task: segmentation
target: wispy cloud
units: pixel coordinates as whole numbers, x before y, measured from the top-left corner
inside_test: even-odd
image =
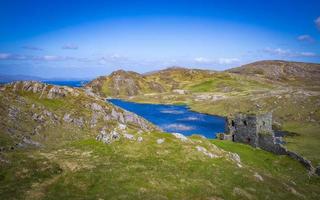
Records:
[[[236,63],[240,61],[238,58],[219,58],[218,61],[219,64],[231,64]]]
[[[267,53],[271,55],[274,55],[282,57],[319,57],[320,55],[317,54],[313,52],[299,52],[293,51],[289,49],[275,48],[266,48],[262,51],[265,53]]]
[[[0,60],[5,60],[10,58],[11,54],[7,53],[0,53]]]
[[[74,60],[78,59],[78,58],[66,56],[48,55],[43,55],[39,56],[29,55],[18,54],[4,53],[0,53],[0,60],[11,60],[22,61],[20,60],[29,61],[27,60],[36,61],[61,61],[70,60]]]
[[[205,64],[223,64],[221,65],[227,64],[231,64],[240,62],[240,59],[236,58],[225,58],[211,59],[203,57],[196,57],[198,58],[194,58],[194,60],[196,63]]]
[[[69,50],[77,50],[79,48],[78,45],[73,44],[69,43],[70,44],[66,44],[62,46],[62,49]]]
[[[297,37],[297,40],[304,42],[308,42],[311,43],[315,42],[315,39],[309,35],[305,34],[306,35],[301,35]]]
[[[275,55],[284,56],[291,55],[291,51],[287,49],[277,48],[270,48],[268,47],[263,50],[266,54],[267,53]]]
[[[36,51],[43,51],[43,49],[36,46],[28,45],[22,46],[23,50],[24,49]]]
[[[101,65],[105,65],[109,63],[111,64],[112,63],[122,64],[123,62],[127,62],[129,61],[128,57],[118,54],[115,53],[115,54],[106,55],[102,56],[99,58],[98,59],[98,63]]]
[[[198,57],[194,59],[196,61],[194,62],[203,63],[207,63],[211,62],[210,59],[202,57]]]
[[[314,21],[318,29],[320,30],[320,16],[316,19],[314,20],[316,21]]]

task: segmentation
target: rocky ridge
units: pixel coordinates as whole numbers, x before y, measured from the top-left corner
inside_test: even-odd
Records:
[[[1,86],[0,91],[0,105],[1,131],[1,136],[6,138],[10,141],[7,145],[2,144],[1,150],[5,150],[14,149],[15,147],[32,146],[40,147],[43,143],[47,143],[48,139],[53,135],[64,134],[64,137],[88,137],[102,134],[111,136],[117,131],[119,137],[128,131],[138,131],[145,132],[159,129],[147,121],[133,113],[126,111],[107,102],[99,96],[92,93],[88,90],[67,87],[65,86],[57,86],[31,81],[15,82]]]

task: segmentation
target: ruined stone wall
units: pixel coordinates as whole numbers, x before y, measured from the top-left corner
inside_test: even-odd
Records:
[[[258,133],[263,132],[273,132],[272,127],[272,113],[264,113],[266,114],[261,114],[256,116],[256,125],[257,131]]]
[[[258,147],[259,147],[264,150],[267,151],[271,152],[275,154],[281,155],[285,155],[287,154],[287,150],[279,144],[277,144],[275,143],[275,139],[272,133],[268,133],[264,132],[265,133],[259,133],[259,142]]]
[[[258,139],[256,123],[256,117],[252,115],[246,116],[248,115],[242,114],[237,114],[236,116],[230,119],[228,126],[229,128],[226,130],[232,130],[231,135],[233,135],[233,141],[238,142],[249,144],[252,146],[257,147],[258,143]]]

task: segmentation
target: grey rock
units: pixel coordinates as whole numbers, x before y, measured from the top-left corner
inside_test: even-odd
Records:
[[[40,114],[35,113],[32,115],[32,119],[37,122],[40,123],[44,123],[45,121],[45,117],[44,116]]]
[[[109,133],[107,133],[104,129],[102,130],[101,130],[99,135],[96,138],[96,140],[104,142],[105,144],[109,144],[116,140],[120,139],[120,134],[118,132],[114,131],[114,130]]]
[[[184,142],[188,142],[189,140],[187,137],[179,133],[172,133],[172,135],[173,135],[178,139]]]
[[[48,92],[47,97],[48,99],[52,99],[61,97],[65,97],[67,93],[66,91],[56,86],[53,86]]]
[[[92,103],[91,105],[91,109],[95,111],[101,111],[103,109],[102,106],[96,103]]]
[[[264,181],[263,177],[256,172],[254,174],[255,179],[258,181]]]
[[[140,135],[137,139],[138,142],[142,142],[143,140],[143,139]]]
[[[161,139],[157,139],[156,143],[157,141],[157,144],[161,144],[166,140],[163,138],[159,138]]]
[[[125,124],[119,123],[118,126],[119,130],[125,130],[127,127]]]
[[[129,134],[125,133],[124,135],[124,139],[125,138],[129,140],[134,140],[134,136],[131,134]]]
[[[98,121],[99,115],[98,113],[94,112],[93,111],[92,117],[90,123],[91,127],[95,127]]]
[[[210,158],[217,158],[218,156],[210,152],[205,148],[201,146],[196,146],[197,151],[202,152],[202,153]]]
[[[42,145],[38,142],[31,140],[32,139],[28,136],[25,136],[21,139],[23,140],[19,143],[15,145],[20,148],[31,147],[29,146],[34,147],[42,147]],[[14,147],[10,147],[11,151],[12,150],[16,149]]]
[[[70,123],[74,120],[71,118],[71,114],[66,113],[63,118],[64,121],[68,123]]]
[[[10,106],[8,110],[8,116],[9,118],[15,120],[13,119],[17,119],[20,112],[20,109],[13,106]]]
[[[74,118],[73,122],[76,126],[81,127],[85,126],[84,125],[84,122],[83,117],[79,117],[81,118],[75,119]]]

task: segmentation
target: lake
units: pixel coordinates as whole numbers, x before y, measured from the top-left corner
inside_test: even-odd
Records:
[[[118,99],[109,99],[108,101],[115,105],[132,112],[146,119],[156,125],[162,129],[167,132],[171,132],[180,133],[186,136],[189,136],[193,134],[197,134],[202,135],[208,138],[216,138],[216,133],[220,133],[225,131],[225,118],[222,117],[204,114],[192,111],[185,105],[175,105],[153,104],[136,103],[122,100]]]
[[[41,81],[48,84],[57,85],[64,86],[77,87],[81,87],[85,85],[85,84],[89,82],[90,81],[84,80],[56,80],[52,81]]]
[[[85,84],[89,82],[88,80],[45,80],[41,81],[38,82],[48,83],[47,84],[63,86],[76,87],[81,87],[85,85]],[[9,83],[14,81],[0,81],[0,84],[4,84]]]

